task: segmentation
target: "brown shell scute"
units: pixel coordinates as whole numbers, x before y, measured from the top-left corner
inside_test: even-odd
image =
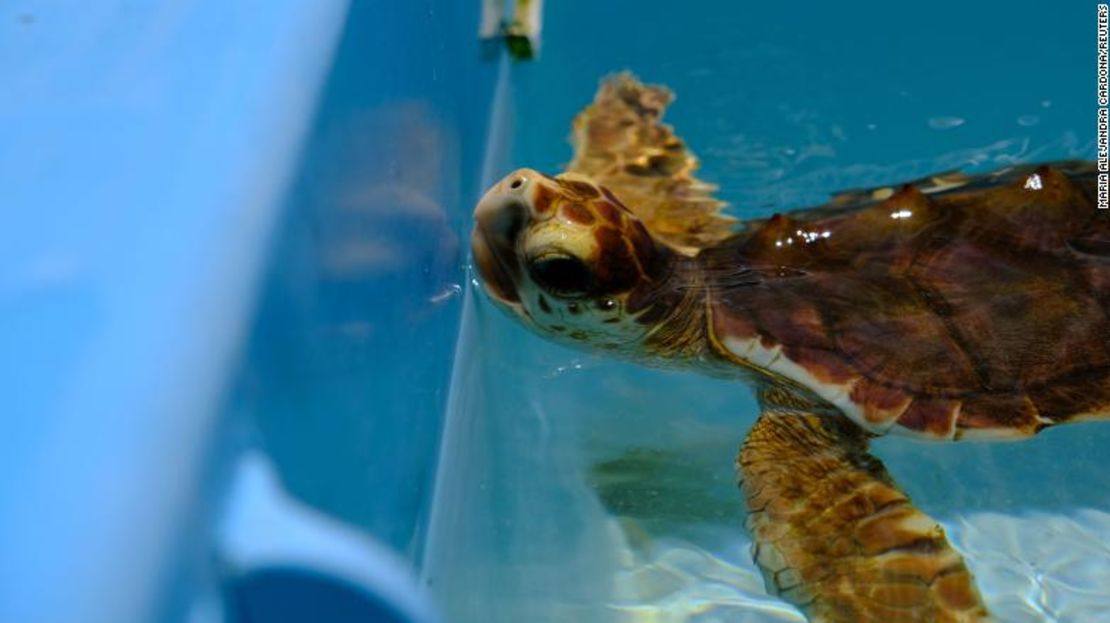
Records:
[[[735,238],[701,255],[708,276],[742,268],[760,277],[756,285],[715,284],[715,333],[740,339],[759,337],[765,347],[781,346],[783,355],[810,375],[809,381],[840,388],[866,425],[880,431],[892,424],[929,436],[950,438],[985,431],[1031,434],[1048,425],[1073,418],[1110,415],[1110,253],[1110,213],[1094,207],[1094,171],[1087,163],[1062,163],[1049,167],[1018,167],[992,175],[965,179],[962,186],[931,193],[905,187],[876,200],[860,192],[863,203],[853,206],[838,205],[775,217],[753,225]],[[779,279],[765,267],[790,269]],[[792,244],[777,244],[793,234]]]

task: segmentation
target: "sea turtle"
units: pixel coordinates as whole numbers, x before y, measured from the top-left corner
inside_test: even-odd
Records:
[[[970,572],[935,521],[915,507],[868,448],[870,438],[892,432],[941,441],[1025,438],[1058,423],[1110,418],[1110,211],[1095,209],[1096,167],[1084,162],[1013,166],[980,177],[949,173],[894,187],[842,193],[824,206],[740,224],[723,216],[713,187],[693,177],[698,161],[661,118],[673,95],[624,73],[604,81],[594,101],[574,122],[575,158],[557,178],[524,168],[510,174],[486,193],[475,210],[473,258],[491,299],[535,332],[558,341],[655,366],[682,368],[753,383],[762,411],[743,444],[736,462],[753,540],[753,554],[770,590],[799,607],[812,621],[980,621],[989,617]]]

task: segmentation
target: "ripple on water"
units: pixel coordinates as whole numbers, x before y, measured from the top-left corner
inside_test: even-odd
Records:
[[[1036,511],[1013,516],[989,511],[941,520],[952,544],[964,555],[977,580],[985,601],[996,620],[1011,623],[1110,623],[1110,512],[1080,508],[1063,515]],[[800,612],[765,591],[761,574],[750,559],[748,538],[740,531],[724,550],[714,553],[682,538],[663,537],[646,546],[629,547],[622,557],[628,565],[615,579],[615,598],[608,606],[619,613],[617,620],[660,623],[683,622],[804,622]]]
[[[1064,514],[1052,514],[1040,511],[1011,515],[996,513],[977,513],[945,525],[950,540],[965,556],[991,611],[999,620],[1017,623],[1050,621],[1083,623],[1090,622],[1110,622],[1110,519],[1110,513],[1089,509],[1077,509]]]
[[[644,550],[628,552],[634,564],[616,577],[616,599],[609,606],[620,614],[619,621],[663,623],[695,622],[700,623],[721,623],[804,622],[804,618],[796,609],[766,593],[761,574],[749,561],[747,541],[739,542],[724,556],[715,555],[681,539],[662,538]]]

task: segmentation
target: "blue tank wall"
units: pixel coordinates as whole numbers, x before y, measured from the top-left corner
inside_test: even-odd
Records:
[[[250,412],[261,444],[272,455],[290,491],[314,506],[366,530],[410,556],[417,554],[435,463],[465,279],[468,219],[478,191],[498,56],[477,39],[480,2],[354,2],[287,200],[285,220],[278,238],[231,409]]]
[[[194,520],[199,508],[212,507],[212,495],[200,490],[215,438],[216,416],[262,264],[264,246],[346,10],[343,2],[128,2],[112,0],[74,5],[31,0],[0,9],[0,298],[0,362],[5,434],[0,458],[0,620],[51,623],[149,621],[165,610],[180,549],[199,530]]]
[[[428,502],[464,281],[465,221],[476,196],[498,56],[478,44],[478,2],[405,2],[325,0],[127,2],[112,0],[68,6],[30,0],[0,11],[0,361],[5,431],[0,463],[0,621],[103,622],[274,620],[281,608],[250,608],[219,585],[224,564],[217,539],[239,450],[256,447],[270,453],[283,484],[296,498],[415,560]],[[287,577],[271,587],[289,597]],[[266,591],[265,581],[251,581],[249,591]]]

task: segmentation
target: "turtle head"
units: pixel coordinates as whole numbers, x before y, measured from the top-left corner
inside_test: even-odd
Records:
[[[653,327],[644,312],[656,306],[653,295],[667,272],[672,251],[654,241],[641,222],[608,190],[580,175],[564,174],[554,178],[526,168],[513,172],[490,189],[477,205],[472,240],[474,261],[490,296],[534,331],[581,348],[632,352]]]

